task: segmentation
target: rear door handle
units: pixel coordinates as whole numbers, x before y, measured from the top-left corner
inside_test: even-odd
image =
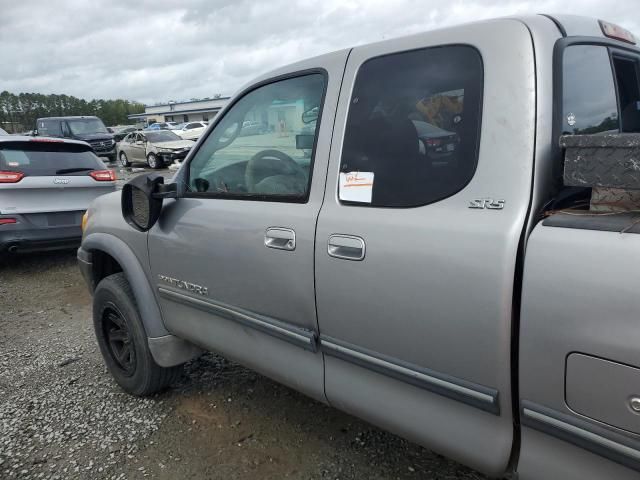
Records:
[[[295,231],[289,228],[271,227],[266,230],[264,242],[266,247],[271,248],[292,251],[296,249],[296,238]]]
[[[360,261],[365,258],[365,243],[363,239],[357,236],[343,235],[336,234],[329,237],[328,244],[328,255],[336,258],[349,260]]]

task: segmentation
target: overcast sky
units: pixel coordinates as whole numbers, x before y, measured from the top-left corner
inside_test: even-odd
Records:
[[[208,97],[218,93],[229,95],[254,76],[282,65],[307,57],[359,44],[454,24],[516,13],[561,12],[593,16],[618,23],[640,35],[640,0],[364,0],[54,0],[0,0],[0,89],[14,92],[64,93],[84,98],[123,98],[150,103],[161,101]]]

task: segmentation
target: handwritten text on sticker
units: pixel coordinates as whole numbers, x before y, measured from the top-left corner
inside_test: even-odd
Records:
[[[348,172],[344,173],[340,173],[339,196],[340,200],[365,203],[371,203],[372,199],[372,190],[374,182],[374,172]]]

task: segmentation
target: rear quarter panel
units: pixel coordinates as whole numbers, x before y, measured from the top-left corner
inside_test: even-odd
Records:
[[[640,283],[640,235],[553,227],[538,225],[530,237],[526,254],[523,287],[520,339],[520,395],[522,400],[541,406],[614,436],[619,435],[640,451],[640,436],[630,432],[640,426],[640,417],[629,424],[627,431],[583,415],[571,409],[567,403],[565,382],[567,359],[571,353],[580,353],[634,367],[640,367],[640,296],[637,291]],[[519,470],[522,478],[555,478],[589,480],[609,478],[618,480],[640,478],[640,474],[585,450],[525,426],[523,430],[523,437]],[[598,379],[594,377],[586,380],[594,392],[593,397],[602,397],[602,389],[607,389],[607,382],[614,379]],[[604,408],[627,409],[626,398]],[[629,392],[640,394],[640,385],[629,384]]]

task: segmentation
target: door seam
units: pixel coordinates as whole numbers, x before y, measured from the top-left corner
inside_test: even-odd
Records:
[[[313,240],[313,288],[314,308],[316,319],[317,336],[318,348],[321,331],[318,313],[316,263],[316,256],[318,245],[318,224],[320,215],[323,209],[327,193],[329,166],[331,158],[336,123],[338,115],[340,99],[342,94],[345,77],[349,59],[354,48],[350,48],[344,61],[342,74],[336,100],[334,116],[329,143],[328,155],[326,163],[325,178],[322,199],[316,215],[315,222]],[[319,349],[322,362],[322,393],[327,404],[331,405],[326,393],[326,367],[325,354]]]

